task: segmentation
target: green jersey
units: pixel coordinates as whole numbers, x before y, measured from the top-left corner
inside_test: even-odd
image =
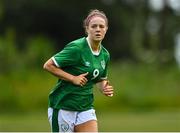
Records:
[[[49,98],[49,106],[53,108],[60,109],[70,110],[75,111],[82,111],[87,110],[93,108],[93,104],[94,98],[92,89],[94,84],[96,83],[107,76],[107,66],[110,57],[108,52],[101,44],[99,53],[94,53],[91,48],[86,38],[84,37],[77,40],[73,41],[66,45],[64,49],[52,57],[53,60],[55,64],[66,72],[76,76],[88,72],[88,75],[85,77],[89,80],[88,81],[84,86],[75,85],[70,82],[63,80],[59,79],[57,83],[53,89],[50,93]]]

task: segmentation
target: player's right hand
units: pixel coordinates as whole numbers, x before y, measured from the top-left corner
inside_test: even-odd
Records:
[[[87,83],[88,80],[86,79],[88,78],[84,77],[88,75],[88,72],[81,74],[77,76],[74,76],[72,79],[72,83],[76,85],[83,86]]]

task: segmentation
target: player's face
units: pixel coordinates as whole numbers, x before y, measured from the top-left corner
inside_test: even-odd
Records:
[[[102,41],[105,35],[108,28],[107,29],[106,21],[102,18],[98,16],[93,17],[90,21],[89,24],[86,28],[87,34],[88,32],[88,36],[92,41],[96,41],[98,42]]]

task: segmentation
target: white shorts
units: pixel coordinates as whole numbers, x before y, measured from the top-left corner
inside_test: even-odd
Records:
[[[96,110],[92,109],[85,111],[80,111],[82,112],[76,111],[71,111],[65,110],[59,109],[61,110],[56,110],[56,112],[58,113],[54,114],[55,110],[52,108],[48,108],[48,119],[50,123],[52,131],[59,132],[74,132],[74,126],[84,123],[90,120],[97,120],[96,116],[95,111]]]

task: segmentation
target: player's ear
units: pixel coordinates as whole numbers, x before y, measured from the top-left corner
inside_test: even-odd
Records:
[[[108,29],[108,25],[106,28],[106,32]]]
[[[88,26],[85,26],[85,31],[88,36]]]

